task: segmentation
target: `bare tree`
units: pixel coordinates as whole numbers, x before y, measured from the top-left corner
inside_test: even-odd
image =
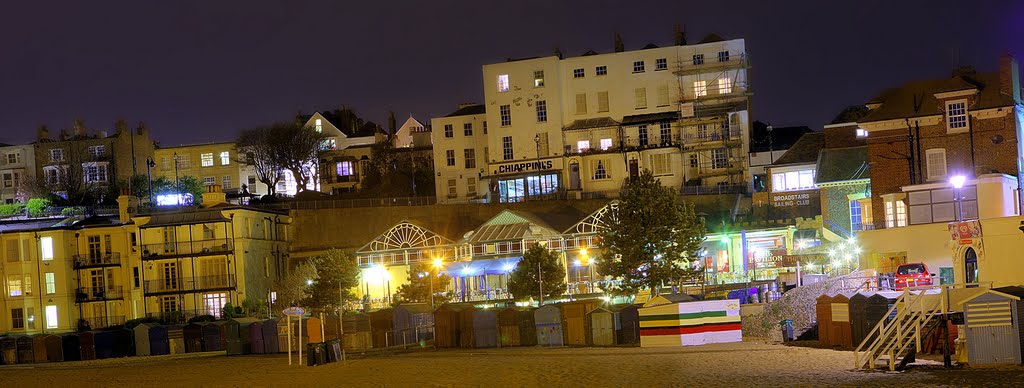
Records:
[[[268,186],[268,194],[273,195],[277,184],[281,179],[280,172],[283,168],[280,158],[277,144],[276,144],[270,128],[255,128],[242,131],[236,141],[236,148],[238,152],[238,162],[253,168],[258,181]]]
[[[299,123],[278,123],[271,127],[273,136],[274,144],[278,146],[280,161],[283,168],[291,172],[297,184],[299,192],[307,191],[309,183],[317,178],[317,157],[320,151],[324,150],[326,137],[323,133],[315,131],[312,127],[304,126]]]

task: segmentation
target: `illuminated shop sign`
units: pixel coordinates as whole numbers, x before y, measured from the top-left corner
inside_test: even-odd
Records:
[[[495,167],[494,174],[511,174],[550,170],[561,167],[557,166],[554,159],[545,160],[500,164]]]

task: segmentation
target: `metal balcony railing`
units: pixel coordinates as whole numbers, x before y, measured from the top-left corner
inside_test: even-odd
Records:
[[[95,317],[81,318],[78,325],[80,330],[90,330],[106,328],[118,325],[123,325],[125,322],[125,316],[107,316]]]
[[[80,303],[113,300],[123,299],[123,286],[112,286],[110,287],[80,287],[76,289],[76,303]]]
[[[211,276],[183,277],[173,278],[161,278],[145,281],[144,286],[144,292],[147,294],[178,293],[195,292],[209,290],[228,289],[232,289],[236,286],[235,275],[213,275]]]
[[[94,268],[98,267],[119,266],[121,265],[120,252],[112,252],[99,255],[89,255],[77,254],[73,255],[74,269]]]
[[[163,257],[171,257],[197,255],[210,255],[230,253],[232,249],[231,239],[209,239],[207,240],[192,240],[147,244],[143,245],[142,259],[155,259]]]

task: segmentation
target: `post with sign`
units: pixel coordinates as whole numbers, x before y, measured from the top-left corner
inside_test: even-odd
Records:
[[[302,348],[301,344],[302,324],[301,317],[305,314],[305,310],[302,307],[295,306],[284,309],[282,313],[286,316],[287,324],[288,351],[289,365],[292,365],[291,317],[294,316],[298,317],[298,340],[299,344],[298,351],[298,364],[302,366]]]

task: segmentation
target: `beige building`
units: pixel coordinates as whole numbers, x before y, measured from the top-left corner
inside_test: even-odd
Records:
[[[19,188],[24,181],[34,179],[36,176],[35,157],[33,145],[5,145],[0,147],[0,203],[9,204],[16,202],[23,202],[27,199],[19,197]]]
[[[747,185],[750,180],[747,163],[749,133],[747,67],[744,40],[725,40],[712,36],[697,44],[660,47],[649,45],[639,50],[599,54],[590,51],[579,57],[563,58],[555,56],[517,60],[483,66],[485,122],[490,124],[480,179],[487,181],[490,201],[511,202],[552,197],[615,197],[627,179],[645,169],[651,170],[664,184],[684,191],[686,186]],[[446,133],[434,124],[435,160],[445,160],[454,151],[456,165],[463,164],[460,150],[438,144]],[[464,195],[451,198],[448,184],[437,185],[439,201],[451,203],[472,200]],[[456,170],[440,171],[439,182],[448,183],[458,178]],[[457,186],[467,186],[464,175]]]
[[[431,119],[435,182],[438,202],[443,203],[474,202],[489,202],[487,182],[482,177],[486,175],[488,146],[487,124],[485,106],[476,104],[461,104],[459,109],[443,117]]]
[[[240,162],[233,142],[215,143],[161,147],[154,150],[154,161],[156,165],[152,171],[153,178],[163,177],[171,181],[181,177],[190,176],[197,178],[206,185],[216,184],[221,186],[225,193],[237,194],[244,183],[250,193],[263,195],[267,193],[266,185],[256,181],[255,176],[244,164]]]

